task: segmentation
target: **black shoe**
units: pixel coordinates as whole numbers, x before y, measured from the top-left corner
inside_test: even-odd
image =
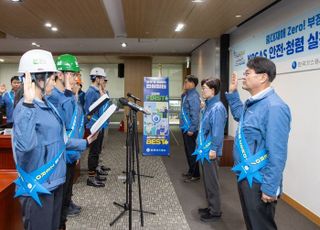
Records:
[[[200,180],[200,177],[190,177],[186,179],[183,181],[186,183],[196,182]]]
[[[191,177],[191,173],[187,172],[189,173],[183,173],[182,176],[187,178]]]
[[[104,171],[111,171],[111,169],[110,168],[103,165],[101,165],[100,168]]]
[[[99,167],[96,171],[97,175],[107,176],[108,174],[108,173],[100,168]]]
[[[70,206],[68,207],[67,216],[69,217],[73,217],[79,215],[81,211],[78,209],[73,208]]]
[[[89,177],[87,180],[87,184],[88,186],[99,187],[105,187],[105,184],[100,181],[96,180],[96,178],[94,177]]]
[[[77,205],[71,200],[69,206],[72,208],[80,210],[83,208],[81,206]]]
[[[220,214],[214,214],[214,215],[209,213],[205,213],[207,214],[201,215],[200,220],[204,222],[214,222],[220,220],[221,216],[221,212]]]
[[[107,179],[107,178],[99,175],[99,174],[95,177],[96,179],[96,180],[100,181],[100,182],[108,180]]]
[[[209,208],[199,208],[198,211],[199,214],[202,215],[209,213]]]

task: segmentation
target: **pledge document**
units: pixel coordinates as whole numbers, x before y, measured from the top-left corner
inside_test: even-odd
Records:
[[[97,132],[109,118],[116,110],[117,106],[113,104],[112,104],[99,118],[92,126],[90,129],[90,132],[93,133]]]
[[[89,110],[88,114],[92,114],[96,111],[102,106],[103,106],[105,102],[106,102],[110,99],[108,95],[106,94],[105,94],[102,96],[92,104],[89,108]]]

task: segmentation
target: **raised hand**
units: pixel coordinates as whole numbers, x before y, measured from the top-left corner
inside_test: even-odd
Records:
[[[71,92],[72,86],[70,82],[70,78],[72,77],[68,71],[64,76],[65,76],[65,82],[64,80],[65,84],[65,89],[70,90]]]
[[[229,92],[231,93],[237,90],[238,83],[238,79],[237,79],[238,77],[236,72],[233,72],[232,75],[231,81],[229,87]]]
[[[34,98],[35,98],[35,84],[36,83],[32,82],[30,73],[25,73],[24,90],[24,102],[27,103],[32,103]]]
[[[6,85],[3,83],[4,84],[0,84],[0,94],[1,96],[4,92],[5,94],[6,89]]]

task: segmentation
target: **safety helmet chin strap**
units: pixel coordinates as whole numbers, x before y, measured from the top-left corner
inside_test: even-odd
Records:
[[[46,96],[46,92],[45,91],[47,83],[48,78],[49,76],[49,72],[45,72],[44,75],[44,86],[42,87],[40,86],[39,81],[40,79],[41,81],[42,77],[39,79],[37,79],[36,75],[37,75],[36,73],[32,73],[31,75],[32,79],[35,83],[35,84],[39,89],[40,87],[41,92],[41,96],[43,97]]]

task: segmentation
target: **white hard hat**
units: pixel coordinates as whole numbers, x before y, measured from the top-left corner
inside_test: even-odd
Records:
[[[90,72],[90,76],[99,76],[106,77],[106,74],[104,69],[99,67],[94,67]]]
[[[51,52],[44,50],[38,49],[34,49],[28,51],[22,55],[21,59],[20,59],[18,72],[22,74],[23,73],[28,72],[32,73],[49,72],[57,72],[57,69],[52,55]]]

